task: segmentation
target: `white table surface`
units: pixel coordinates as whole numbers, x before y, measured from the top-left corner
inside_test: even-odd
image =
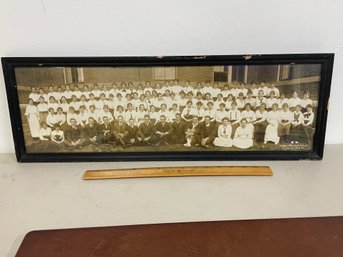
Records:
[[[14,154],[0,154],[0,256],[13,257],[26,233],[33,230],[79,227],[108,226],[127,224],[162,223],[173,222],[251,219],[293,217],[334,216],[343,214],[343,145],[326,145],[324,161],[275,161],[241,162],[143,162],[99,163],[46,163],[20,164],[16,162]],[[162,166],[203,166],[210,165],[269,165],[275,174],[271,177],[206,177],[129,179],[92,181],[82,181],[82,175],[86,169],[95,169]]]

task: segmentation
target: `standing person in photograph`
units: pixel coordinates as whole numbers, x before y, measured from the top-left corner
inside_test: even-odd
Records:
[[[247,120],[243,118],[240,123],[240,126],[236,129],[235,134],[233,141],[233,145],[238,148],[243,149],[247,149],[252,147],[253,145],[253,137],[251,129],[247,126]]]
[[[184,144],[185,142],[185,131],[187,127],[187,125],[185,121],[181,119],[181,114],[177,113],[175,116],[175,120],[171,123],[171,127],[170,140],[168,140],[172,143],[177,144]]]
[[[265,144],[269,142],[273,142],[274,144],[278,144],[280,140],[280,137],[278,136],[279,116],[278,104],[273,104],[272,109],[270,112],[269,110],[266,120],[268,124],[265,131],[264,141],[264,145]]]
[[[297,105],[295,108],[295,110],[293,113],[293,119],[291,123],[290,137],[291,143],[292,144],[297,144],[302,143],[305,141],[304,136],[305,136],[305,132],[303,128],[303,124],[304,118],[303,114],[301,111],[301,105]]]
[[[282,109],[279,113],[279,125],[278,127],[279,131],[278,133],[283,144],[284,143],[289,143],[289,139],[291,124],[293,120],[293,114],[289,109],[289,108],[288,104],[283,104]]]
[[[165,145],[169,145],[169,136],[171,132],[171,128],[170,124],[166,121],[166,116],[162,114],[161,116],[160,114],[160,120],[154,125],[153,134],[151,141],[155,146]]]
[[[256,119],[253,123],[253,124],[255,128],[254,133],[254,137],[256,141],[256,143],[262,143],[264,142],[264,138],[267,126],[268,126],[267,117],[268,119],[268,113],[266,110],[266,104],[262,103],[259,108],[259,109],[255,111],[255,117]]]
[[[39,97],[39,104],[37,105],[37,109],[39,113],[39,118],[40,122],[45,122],[46,120],[46,118],[48,114],[48,106],[43,96]]]
[[[151,138],[152,140],[153,131],[154,127],[152,123],[148,114],[145,114],[144,119],[144,121],[139,125],[138,132],[138,136],[137,138],[141,145],[152,145]]]
[[[126,144],[127,147],[135,145],[137,142],[137,138],[138,128],[139,127],[135,126],[135,122],[134,119],[130,118],[128,122],[127,130],[127,134],[126,135],[123,139]]]
[[[40,102],[40,101],[41,96],[44,100],[44,102],[47,102],[48,100],[48,95],[44,92],[44,88],[40,87],[42,88],[39,88],[38,95],[38,102]]]
[[[199,133],[200,132],[199,129],[200,125],[199,120],[197,116],[193,116],[191,125],[189,124],[185,132],[186,143],[183,145],[186,147],[191,147],[192,145],[197,146],[199,146],[201,141]]]
[[[98,145],[99,143],[99,125],[98,125],[93,117],[89,117],[88,120],[87,124],[84,126],[83,131],[84,138],[85,140],[85,144]]]
[[[217,130],[216,126],[211,121],[211,117],[209,116],[205,116],[204,118],[204,122],[200,125],[199,130],[199,134],[201,141],[201,146],[205,147],[206,148],[210,147],[213,143],[214,140],[216,136]]]
[[[221,122],[221,123],[218,127],[217,133],[217,137],[214,139],[213,143],[215,146],[226,147],[231,147],[233,144],[233,142],[231,138],[232,132],[232,128],[227,117],[224,117]]]
[[[30,97],[29,99],[29,103],[26,107],[25,111],[25,115],[29,124],[29,125],[31,136],[34,139],[38,139],[39,137],[40,124],[39,123],[39,113],[37,108],[33,103],[33,101]]]
[[[99,124],[99,139],[101,143],[107,144],[111,144],[115,145],[114,139],[114,135],[113,130],[114,132],[113,126],[109,121],[108,117],[106,116],[105,116],[101,118],[103,122],[100,126]]]
[[[303,121],[303,127],[305,132],[307,136],[307,143],[310,145],[313,139],[314,129],[314,123],[313,125],[314,119],[314,114],[312,105],[307,105],[306,108],[306,112],[302,115],[304,116]]]
[[[75,118],[71,118],[70,121],[70,125],[67,129],[65,135],[65,139],[64,144],[68,146],[71,149],[81,149],[82,146],[85,141],[85,140],[83,137],[83,135],[81,127],[77,124],[77,120]]]
[[[116,142],[119,145],[123,145],[121,146],[126,147],[125,138],[127,135],[128,134],[127,125],[124,121],[124,120],[123,116],[118,116],[118,118],[114,125],[114,138]]]

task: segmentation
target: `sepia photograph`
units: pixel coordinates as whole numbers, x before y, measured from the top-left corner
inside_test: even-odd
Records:
[[[158,155],[160,153],[182,156],[188,153],[197,154],[211,153],[229,157],[236,153],[300,153],[313,152],[315,148],[318,111],[320,107],[320,89],[323,85],[323,64],[319,62],[315,63],[301,63],[289,62],[256,64],[249,62],[242,63],[223,62],[210,65],[202,60],[195,64],[188,60],[183,63],[157,65],[153,59],[152,64],[133,63],[129,65],[96,65],[77,63],[70,65],[48,65],[30,66],[20,65],[13,68],[20,120],[18,124],[22,127],[22,140],[19,145],[27,154],[58,154],[58,156],[84,154],[103,154],[108,156],[133,153]],[[18,122],[15,117],[11,122]]]

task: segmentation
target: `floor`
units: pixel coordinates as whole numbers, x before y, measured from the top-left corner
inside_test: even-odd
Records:
[[[269,165],[275,174],[271,177],[207,177],[132,179],[93,181],[82,181],[84,170],[92,169],[169,166],[195,165],[202,166],[209,165],[209,162],[164,162],[88,163],[20,164],[16,162],[14,154],[0,154],[0,256],[13,257],[26,233],[33,230],[80,227],[109,226],[127,224],[162,223],[171,222],[225,220],[296,217],[306,217],[343,215],[343,170],[342,165],[343,145],[326,145],[324,161],[266,161],[244,162],[211,162],[210,165]]]

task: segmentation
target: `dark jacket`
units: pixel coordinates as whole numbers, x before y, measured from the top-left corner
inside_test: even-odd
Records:
[[[66,140],[71,141],[76,141],[82,138],[83,135],[82,130],[80,126],[76,126],[73,128],[72,126],[68,126],[67,131],[66,129],[65,136]]]
[[[92,127],[88,124],[84,127],[83,131],[84,137],[87,138],[93,138],[94,136],[98,136],[99,134],[99,126],[96,124],[95,123]]]
[[[109,134],[113,133],[113,126],[111,124],[105,125],[106,124],[102,124],[100,125],[99,126],[99,133],[104,136],[108,136]]]
[[[144,121],[143,123],[141,123],[138,129],[138,136],[143,138],[147,137],[151,137],[153,132],[154,127],[152,123],[150,121],[147,125]]]
[[[187,123],[182,120],[179,122],[174,121],[171,125],[172,132],[170,133],[173,135],[179,137],[183,137],[185,136],[185,132],[187,128]]]
[[[213,137],[215,136],[217,131],[216,126],[212,123],[210,123],[209,127],[208,125],[207,127],[205,123],[202,123],[199,127],[199,136],[202,138]]]
[[[171,130],[171,126],[170,124],[166,122],[163,125],[161,122],[157,122],[154,127],[154,132],[160,132],[164,133],[167,132],[171,133],[172,129]]]
[[[126,136],[130,139],[134,138],[135,139],[137,138],[138,128],[137,126],[132,126],[134,127],[128,126],[127,127],[127,134]]]

